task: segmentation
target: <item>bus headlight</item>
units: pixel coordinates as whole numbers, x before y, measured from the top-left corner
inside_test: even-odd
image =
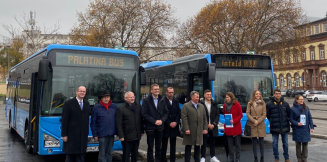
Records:
[[[60,141],[53,137],[47,134],[43,133],[44,147],[48,148],[51,147],[60,147]]]
[[[218,129],[224,130],[224,124],[220,122],[218,124]]]

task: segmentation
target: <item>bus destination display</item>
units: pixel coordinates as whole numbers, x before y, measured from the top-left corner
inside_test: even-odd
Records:
[[[56,55],[56,65],[73,66],[82,66],[93,67],[112,68],[133,69],[135,68],[134,57],[130,57],[110,56],[103,55],[89,54],[68,53],[62,52],[57,52]]]
[[[214,55],[216,63],[216,67],[219,68],[235,68],[254,69],[269,69],[270,67],[271,66],[269,57],[264,56],[260,57],[254,57],[250,55],[235,55],[232,54],[228,55]]]

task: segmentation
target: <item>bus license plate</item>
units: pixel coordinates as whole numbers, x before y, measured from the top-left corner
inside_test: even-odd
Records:
[[[90,146],[88,147],[87,148],[87,152],[95,152],[99,151],[99,150],[98,146]]]

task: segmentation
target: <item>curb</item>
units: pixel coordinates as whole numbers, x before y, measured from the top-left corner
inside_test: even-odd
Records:
[[[140,156],[143,160],[147,159],[147,151],[146,151],[139,149],[138,152],[139,154],[139,158]],[[185,154],[185,152],[183,151],[178,151],[180,152],[176,152],[176,158],[183,158]],[[166,156],[168,159],[170,157],[170,153],[167,153]],[[194,152],[192,148],[191,154],[195,153]]]
[[[317,134],[314,133],[309,135],[312,137],[322,139],[327,139],[327,135]],[[289,135],[292,135],[293,132],[289,132]]]
[[[327,139],[327,135],[315,134],[311,134],[311,137],[323,139]]]
[[[312,117],[312,119],[325,120],[327,120],[327,118],[317,117]]]

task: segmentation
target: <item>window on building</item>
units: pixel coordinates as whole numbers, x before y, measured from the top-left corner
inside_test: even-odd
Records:
[[[302,61],[305,61],[306,59],[306,54],[305,49],[302,53]]]
[[[326,78],[326,73],[324,70],[321,75],[321,82],[323,87],[327,87]]]
[[[290,62],[290,52],[288,51],[287,50],[285,54],[286,60],[286,64],[289,64]]]
[[[297,52],[294,52],[293,55],[293,62],[296,63],[298,62],[298,59]]]
[[[327,32],[327,23],[325,24],[324,25],[324,32]]]
[[[283,75],[280,75],[280,83],[279,81],[280,85],[280,89],[284,89],[284,81],[285,83]]]
[[[315,55],[314,48],[313,46],[310,50],[310,60],[315,60]]]
[[[292,79],[290,74],[288,74],[287,77],[287,87],[288,89],[292,89]]]
[[[324,48],[321,48],[320,51],[320,56],[321,60],[325,59],[325,53]]]
[[[315,34],[319,34],[319,25],[315,25]]]
[[[310,36],[311,34],[311,28],[309,26],[307,29],[307,36]]]
[[[295,85],[296,87],[300,87],[300,78],[298,73],[296,73],[295,76]]]

